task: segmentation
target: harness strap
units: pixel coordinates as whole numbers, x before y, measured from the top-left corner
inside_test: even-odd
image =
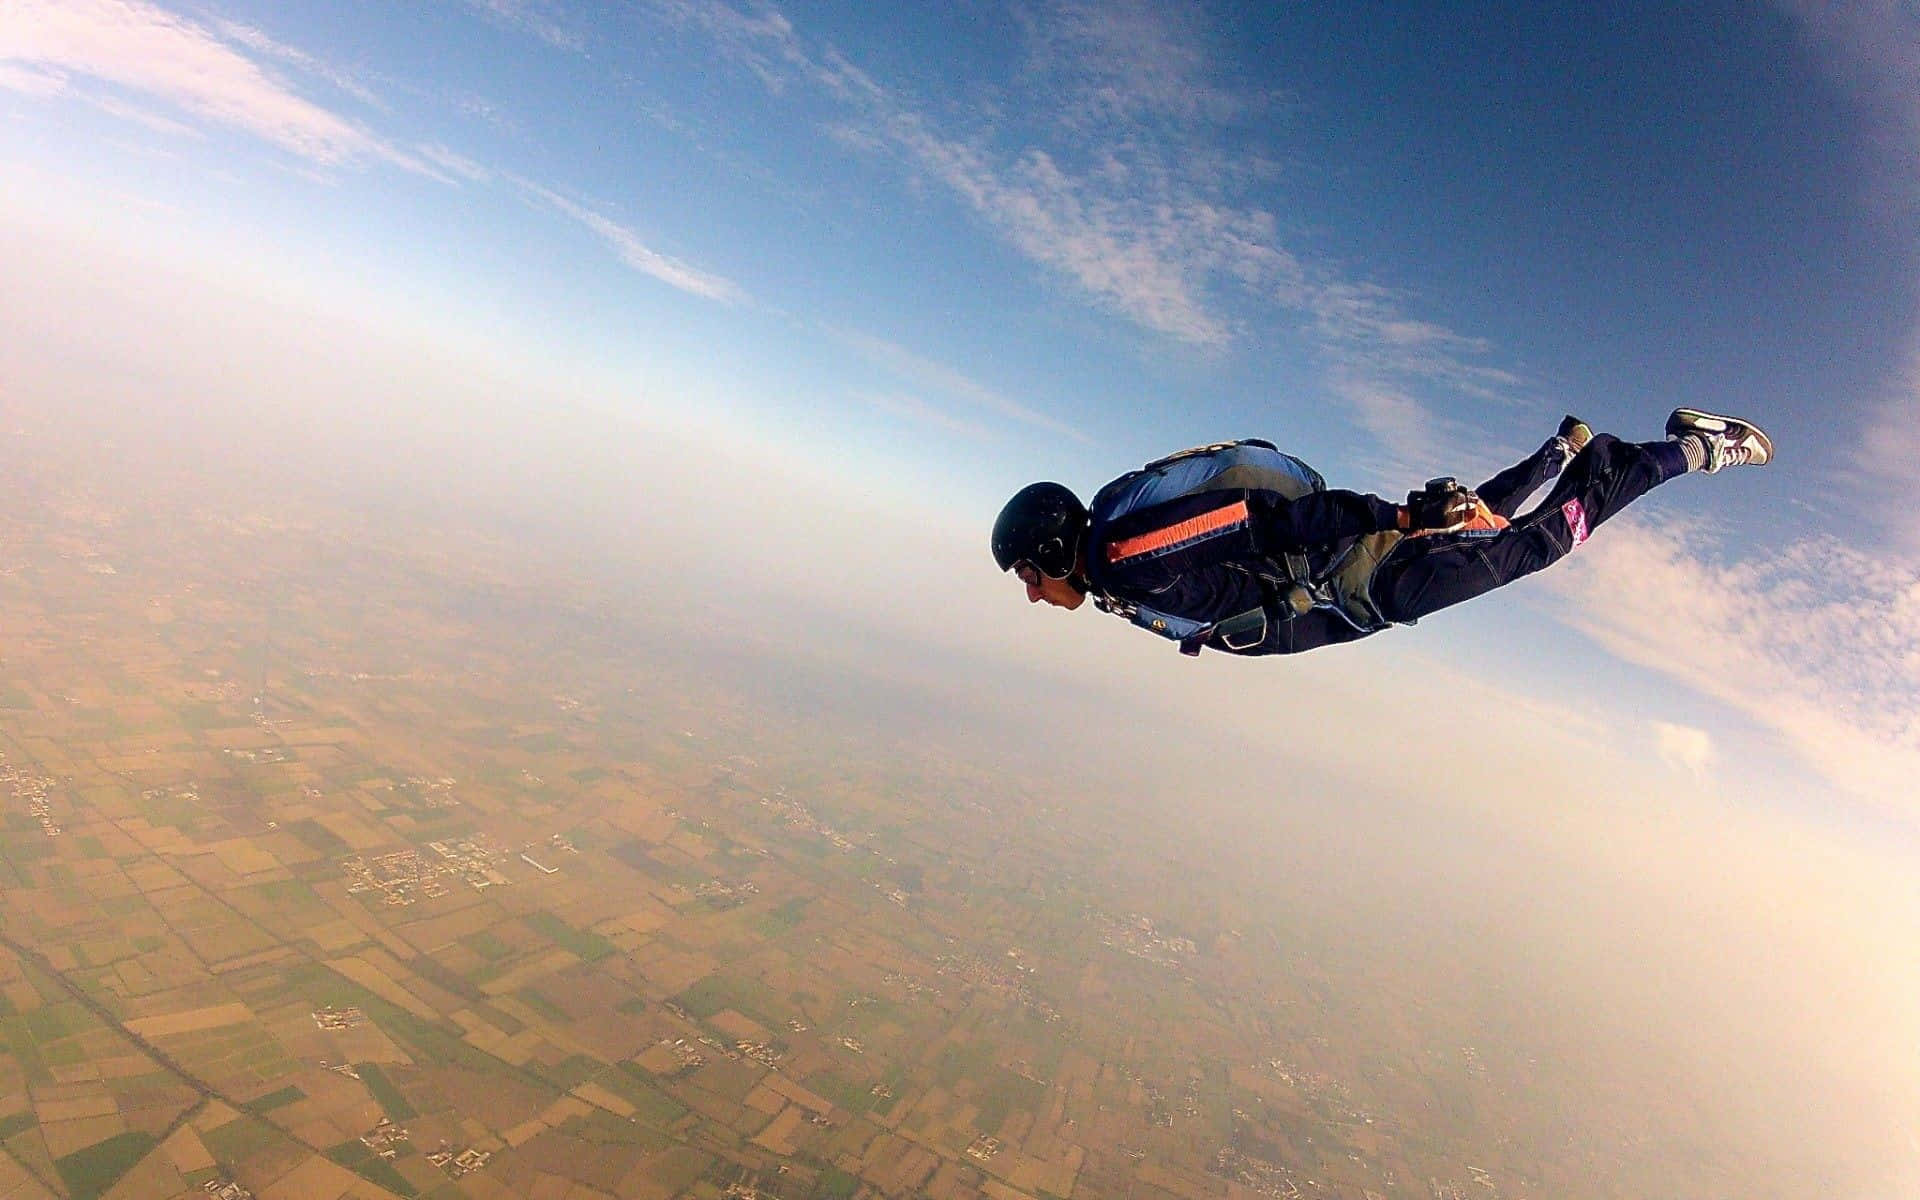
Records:
[[[1110,543],[1106,548],[1107,561],[1111,564],[1184,547],[1196,542],[1244,528],[1250,524],[1251,515],[1245,498],[1162,528]]]

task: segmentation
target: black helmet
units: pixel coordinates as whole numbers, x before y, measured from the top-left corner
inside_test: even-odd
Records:
[[[1073,571],[1089,518],[1088,511],[1073,492],[1059,483],[1041,482],[1024,487],[1004,506],[993,528],[992,549],[996,561],[1004,572],[1021,562],[1029,562],[1044,575],[1056,579],[1065,578]]]

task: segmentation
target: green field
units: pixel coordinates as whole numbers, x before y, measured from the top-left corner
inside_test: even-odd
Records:
[[[359,1063],[354,1066],[362,1081],[391,1120],[398,1122],[410,1119],[418,1115],[417,1111],[376,1063]]]
[[[93,1200],[105,1192],[148,1153],[154,1144],[154,1138],[148,1133],[129,1131],[58,1159],[55,1165],[73,1200]]]
[[[612,943],[594,932],[577,930],[551,913],[537,912],[525,915],[522,920],[533,929],[586,962],[595,962],[614,954],[616,950]]]
[[[360,1141],[356,1139],[328,1149],[324,1154],[328,1159],[379,1186],[402,1196],[412,1197],[418,1194],[417,1189],[388,1161],[382,1158]]]
[[[506,958],[513,953],[513,948],[496,935],[487,930],[461,937],[460,943],[490,962]]]
[[[290,1085],[246,1103],[245,1108],[250,1112],[262,1114],[298,1101],[305,1098],[305,1093],[295,1086]]]
[[[786,902],[764,914],[755,922],[755,930],[765,937],[777,937],[790,931],[801,923],[809,902],[804,898],[796,898]]]
[[[696,981],[677,996],[676,1001],[691,1014],[704,1020],[731,1007],[764,1025],[776,1027],[780,1024],[777,1014],[783,1011],[779,998],[764,985],[755,980],[715,973]]]

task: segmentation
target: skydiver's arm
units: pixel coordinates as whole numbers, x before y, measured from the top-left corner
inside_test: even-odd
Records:
[[[1257,538],[1263,549],[1270,551],[1296,551],[1372,532],[1402,528],[1401,507],[1373,495],[1341,490],[1327,490],[1307,494],[1291,502],[1277,492],[1255,491],[1248,496]]]

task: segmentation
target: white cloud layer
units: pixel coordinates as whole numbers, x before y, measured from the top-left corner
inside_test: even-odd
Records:
[[[415,165],[409,156],[396,152],[348,120],[288,90],[250,60],[202,26],[138,0],[13,0],[0,7],[0,67],[10,67],[17,80],[23,71],[47,77],[81,78],[160,100],[202,120],[251,134],[315,164],[333,166],[369,159],[385,159],[407,167]]]
[[[613,249],[620,259],[635,270],[689,294],[726,303],[738,303],[747,299],[745,292],[730,280],[694,267],[650,248],[629,228],[548,188],[522,178],[513,181],[525,194],[585,227]]]
[[[289,64],[376,108],[379,98],[357,81],[303,50],[283,44],[255,27],[225,20],[209,28],[139,0],[10,0],[0,4],[0,88],[42,98],[69,97],[154,131],[176,136],[197,136],[199,129],[132,100],[157,101],[196,123],[246,132],[323,169],[380,159],[448,184],[491,182],[497,176],[490,168],[439,144],[404,153],[362,127],[286,88],[241,49]],[[732,303],[746,299],[737,284],[652,249],[627,227],[543,185],[510,176],[523,199],[586,227],[631,268],[692,295]],[[477,8],[563,48],[580,48],[552,19],[546,6],[525,0],[483,0]]]
[[[1714,542],[1699,525],[1624,517],[1614,521],[1579,553],[1543,576],[1558,593],[1567,620],[1632,663],[1655,670],[1750,718],[1838,790],[1908,821],[1920,821],[1920,575],[1911,561],[1871,554],[1829,538],[1808,538],[1730,565],[1714,561]],[[1685,735],[1662,732],[1661,749],[1685,759],[1698,747]],[[1668,486],[1712,486],[1685,478]]]
[[[66,77],[58,72],[0,62],[0,88],[31,96],[47,97],[63,94],[67,89]]]

